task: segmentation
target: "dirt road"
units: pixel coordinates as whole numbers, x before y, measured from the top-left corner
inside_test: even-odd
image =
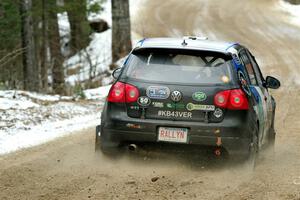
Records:
[[[214,39],[237,41],[246,45],[254,52],[265,74],[273,74],[282,80],[282,89],[273,92],[278,104],[276,120],[277,138],[274,159],[263,154],[254,173],[239,165],[234,165],[214,160],[203,160],[193,161],[194,157],[184,154],[177,158],[175,153],[156,156],[156,152],[145,153],[141,152],[133,155],[125,155],[121,160],[115,161],[107,160],[101,156],[94,153],[94,129],[89,129],[75,135],[63,138],[53,142],[5,156],[0,157],[0,199],[231,199],[300,199],[300,121],[299,117],[300,109],[300,80],[300,66],[299,62],[300,54],[300,29],[288,23],[288,17],[286,13],[276,10],[273,5],[277,1],[250,0],[252,1],[216,0],[205,1],[201,0],[148,0],[142,8],[138,19],[134,19],[133,27],[136,32],[147,37],[160,36],[204,35]]]

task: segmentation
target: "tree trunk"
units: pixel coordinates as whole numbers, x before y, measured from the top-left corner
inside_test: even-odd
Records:
[[[129,4],[129,0],[112,0],[112,61],[113,63],[125,56],[130,52],[132,47],[131,40],[131,28],[130,21]]]
[[[52,64],[52,71],[53,89],[55,93],[63,95],[65,92],[65,86],[64,75],[63,62],[64,58],[61,52],[61,48],[59,30],[57,12],[55,11],[59,10],[57,8],[56,1],[52,2],[51,0],[51,5],[49,19],[50,17],[49,24],[50,36],[49,34],[50,41],[51,62]]]
[[[30,0],[20,0],[20,8],[21,24],[22,42],[22,46],[25,50],[23,54],[23,65],[24,83],[24,87],[26,90],[35,91],[39,91],[39,77],[38,68],[36,62],[35,42],[34,40],[33,33],[34,27],[33,29],[32,10],[32,1]]]
[[[47,91],[48,89],[48,78],[49,60],[49,39],[48,30],[49,32],[48,25],[48,9],[47,0],[42,0],[42,42],[41,57],[42,61],[41,62],[41,78],[42,86],[43,90]]]
[[[74,54],[81,50],[81,49],[86,48],[89,42],[89,33],[90,28],[87,19],[87,4],[86,6],[87,1],[85,0],[65,0],[65,6],[67,10],[71,31],[71,38],[70,43],[71,53]]]

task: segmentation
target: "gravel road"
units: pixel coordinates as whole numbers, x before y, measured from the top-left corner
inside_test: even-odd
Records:
[[[288,14],[275,8],[277,1],[251,0],[236,1],[232,0],[164,0],[146,0],[132,24],[134,31],[146,37],[159,36],[204,35],[212,39],[236,41],[246,45],[254,52],[265,75],[270,74],[277,76],[282,81],[282,88],[276,91],[272,91],[277,101],[277,110],[276,123],[277,137],[274,156],[264,153],[260,156],[258,164],[254,172],[250,170],[242,164],[237,164],[221,159],[212,158],[205,150],[199,150],[199,155],[194,155],[188,150],[184,152],[173,151],[164,153],[169,149],[164,148],[160,150],[154,146],[152,150],[138,152],[124,155],[120,160],[108,160],[101,155],[94,152],[94,128],[81,131],[77,134],[65,137],[46,144],[0,157],[0,199],[149,199],[273,199],[300,199],[300,121],[299,117],[300,109],[300,68],[299,64],[300,52],[300,28],[289,23]]]

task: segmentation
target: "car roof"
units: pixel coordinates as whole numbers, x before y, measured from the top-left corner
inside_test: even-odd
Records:
[[[241,45],[237,44],[239,43],[233,42],[213,41],[206,38],[200,37],[190,36],[186,36],[182,38],[171,38],[167,37],[163,38],[146,38],[138,42],[135,48],[135,49],[152,48],[163,48],[182,49],[199,50],[210,51],[214,51],[222,53],[229,53],[231,48],[235,48],[236,49]]]

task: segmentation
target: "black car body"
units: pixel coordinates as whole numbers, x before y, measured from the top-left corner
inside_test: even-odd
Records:
[[[271,76],[264,79],[257,63],[248,49],[237,43],[217,42],[210,41],[206,39],[194,37],[186,37],[182,39],[170,38],[161,38],[145,39],[139,42],[129,55],[122,68],[115,70],[114,75],[116,79],[110,90],[102,113],[101,124],[97,127],[96,140],[96,147],[100,147],[103,152],[108,152],[124,143],[155,142],[161,142],[182,143],[190,145],[207,145],[224,148],[231,153],[247,153],[256,152],[264,144],[273,143],[275,139],[274,122],[275,109],[276,105],[274,99],[269,93],[268,88],[279,88],[280,82]]]

